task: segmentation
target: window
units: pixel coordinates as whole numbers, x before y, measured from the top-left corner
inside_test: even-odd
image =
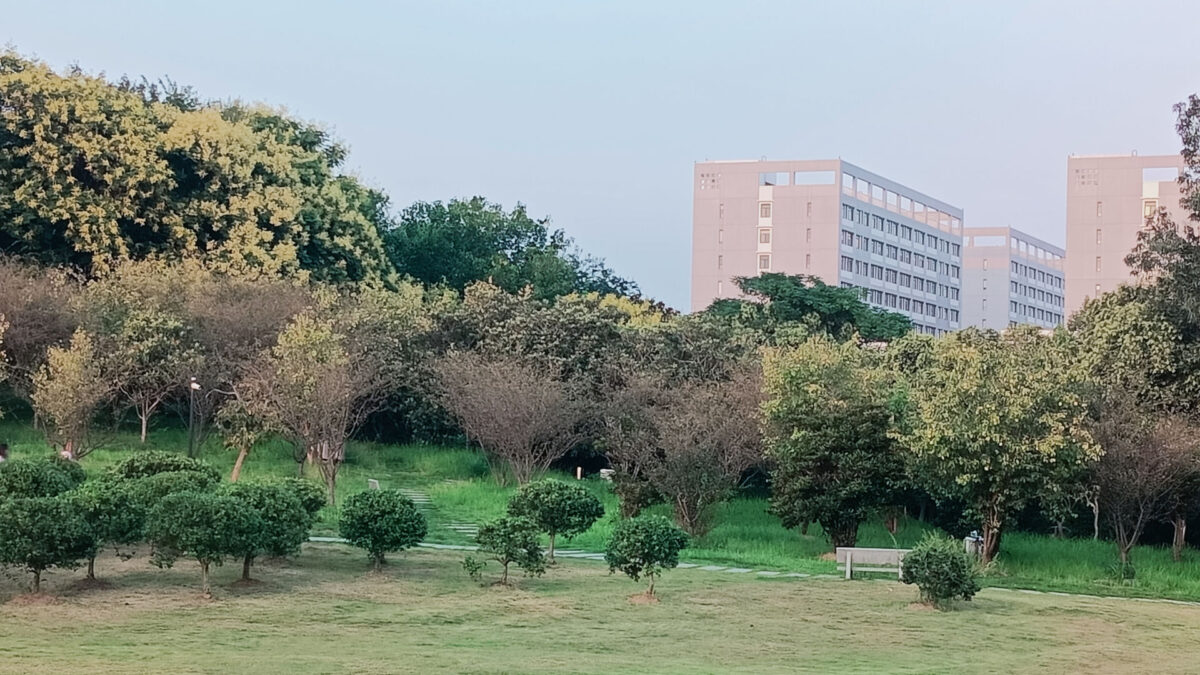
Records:
[[[1018,263],[1012,261],[1011,266],[1011,271],[1014,275],[1019,273],[1019,267]]]
[[[869,266],[867,262],[861,261],[855,261],[855,274],[859,275],[864,277],[869,275]]]
[[[770,218],[772,214],[772,204],[768,202],[763,202],[765,203],[760,203],[760,218]]]
[[[723,243],[723,229],[719,229],[718,232],[718,243]]]
[[[1096,245],[1100,245],[1102,242],[1102,231],[1099,227],[1095,231],[1095,241]]]
[[[719,219],[723,219],[724,213],[724,204],[720,202],[719,207]]]
[[[878,255],[882,255],[884,251],[884,246],[883,242],[876,240],[871,240],[871,252]]]
[[[840,270],[853,273],[854,269],[854,260],[847,256],[841,256],[840,261]]]
[[[717,266],[718,270],[723,269],[723,255],[718,255],[717,258]]]
[[[882,304],[883,296],[883,292],[875,289],[869,289],[869,301],[875,304]]]
[[[919,244],[924,245],[926,240],[925,233],[918,231],[914,232],[915,237],[915,241]]]
[[[1095,295],[1098,297],[1100,294],[1100,284],[1095,284],[1094,289]]]
[[[912,300],[912,312],[918,314],[924,314],[924,302],[917,300]]]
[[[987,271],[988,269],[988,260],[989,259],[986,258],[982,259],[982,270]]]
[[[906,263],[911,264],[912,260],[912,253],[908,250],[904,249],[899,251],[899,259],[902,263]]]
[[[919,268],[923,268],[925,264],[925,257],[920,254],[913,254],[913,265]]]
[[[763,228],[758,230],[758,240],[760,244],[771,244],[771,229]]]
[[[911,287],[912,283],[912,278],[910,274],[904,273],[899,273],[899,284],[904,287]]]
[[[889,269],[885,271],[885,281],[893,284],[897,283],[898,279],[898,272],[895,270]]]
[[[853,246],[855,242],[855,236],[852,232],[845,230],[841,230],[840,239],[842,245]],[[809,232],[811,233],[811,229]]]
[[[871,265],[871,272],[870,276],[877,280],[883,280],[883,267],[876,265]]]
[[[911,311],[912,303],[911,298],[903,297],[899,297],[899,309],[906,311]]]
[[[871,224],[872,228],[880,231],[884,231],[884,220],[881,216],[875,215],[870,215]]]
[[[870,244],[871,240],[869,238],[855,235],[856,245],[857,248],[864,251],[868,251],[870,248]]]
[[[886,245],[886,257],[893,259],[898,259],[898,247],[891,245]]]
[[[812,239],[812,228],[807,228],[806,231],[805,239],[806,243],[811,243]]]
[[[758,255],[758,270],[769,270],[771,266],[771,256],[768,254]]]
[[[806,216],[811,218],[812,214],[812,206],[813,206],[811,201],[808,201],[806,205]]]
[[[805,257],[805,266],[806,272],[811,266],[811,254],[806,254]]]
[[[923,292],[925,288],[925,279],[918,277],[914,277],[912,281],[914,290],[918,291]]]
[[[937,237],[931,235],[926,238],[926,244],[927,246],[936,250],[939,248],[939,241]]]
[[[1102,217],[1103,207],[1102,202],[1098,201],[1096,204],[1096,217],[1098,218]]]
[[[961,257],[961,244],[952,244],[952,255],[956,257]]]
[[[720,296],[723,294],[723,282],[719,280],[717,283],[717,295]]]
[[[868,225],[868,214],[864,211],[860,209],[856,209],[856,223],[863,225]]]
[[[898,298],[896,294],[886,293],[884,297],[884,303],[886,307],[896,308],[898,303]]]
[[[1144,217],[1149,218],[1154,216],[1157,210],[1157,201],[1153,200],[1148,200],[1144,202]]]
[[[1102,268],[1101,261],[1101,257],[1097,256],[1095,259],[1095,271],[1097,272],[1101,272],[1101,266]]]
[[[961,278],[961,268],[955,264],[951,266],[951,276],[956,279]]]
[[[938,283],[931,281],[926,281],[926,292],[932,294],[936,295],[938,292]]]
[[[854,219],[854,208],[847,204],[842,204],[842,218],[846,220],[853,221]]]
[[[887,233],[894,236],[898,234],[898,224],[896,221],[888,220],[886,223],[886,229]]]
[[[902,225],[900,229],[901,237],[906,240],[912,240],[913,231],[911,227],[912,226]]]

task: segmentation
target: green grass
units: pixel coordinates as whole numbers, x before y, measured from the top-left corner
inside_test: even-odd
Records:
[[[1133,582],[1117,582],[1109,573],[1116,556],[1111,542],[1075,539],[1057,540],[1044,536],[1015,532],[1005,535],[999,559],[984,579],[984,585],[1107,595],[1200,600],[1200,552],[1188,548],[1181,563],[1171,561],[1169,549],[1142,545],[1132,553],[1138,576]],[[423,490],[433,499],[428,540],[443,543],[469,543],[468,537],[447,527],[453,523],[480,523],[503,514],[512,487],[502,487],[490,478],[485,460],[474,450],[419,445],[399,446],[352,443],[339,476],[338,501],[367,488],[367,479],[378,479],[383,486]],[[688,562],[814,573],[835,573],[835,564],[827,559],[830,547],[817,525],[806,536],[783,528],[768,512],[765,499],[745,497],[721,505],[715,512],[712,531],[693,541],[682,557]],[[295,475],[296,466],[289,445],[277,440],[259,445],[247,461],[242,475],[247,478]],[[606,482],[592,479],[582,483],[604,502],[608,515],[580,537],[559,543],[559,549],[603,550],[617,514],[617,501]],[[912,546],[928,528],[916,520],[903,520],[894,540],[877,520],[862,524],[859,539],[860,546]],[[16,457],[47,453],[42,437],[22,422],[8,421],[0,425],[0,440],[9,442]],[[89,472],[100,472],[140,445],[133,434],[118,434],[108,448],[89,455],[82,462]],[[155,431],[145,447],[178,451],[187,445],[185,432],[169,428]],[[201,450],[201,457],[228,474],[236,457],[212,439]],[[318,534],[336,534],[337,506],[325,508],[314,530]],[[650,511],[669,515],[669,507],[660,504]]]
[[[78,573],[53,572],[46,583],[56,602],[44,605],[20,594],[20,586],[0,577],[0,673],[88,672],[261,673],[791,673],[1126,672],[1193,673],[1200,658],[1200,644],[1194,638],[1200,607],[1123,600],[1033,595],[986,589],[974,600],[944,613],[913,605],[915,590],[892,581],[788,580],[695,571],[668,572],[659,583],[660,604],[632,604],[629,598],[644,587],[588,561],[563,562],[539,579],[519,579],[517,588],[480,587],[462,574],[459,555],[419,550],[395,557],[382,574],[372,574],[362,552],[337,545],[311,545],[296,559],[256,567],[254,586],[238,585],[239,566],[230,564],[214,572],[214,600],[199,598],[197,565],[182,561],[169,571],[152,568],[144,556],[125,561],[102,557],[97,568],[106,588],[85,588]]]

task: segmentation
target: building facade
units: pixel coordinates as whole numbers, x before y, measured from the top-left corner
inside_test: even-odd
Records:
[[[693,231],[691,310],[700,312],[716,299],[741,297],[734,279],[769,272],[812,275],[831,285],[856,288],[870,305],[909,316],[918,331],[936,335],[962,326],[962,210],[841,160],[698,162],[694,169]]]
[[[1070,156],[1067,163],[1066,280],[1066,315],[1081,309],[1086,299],[1110,291],[1131,278],[1131,270],[1123,260],[1135,245],[1138,232],[1145,226],[1146,218],[1164,207],[1177,223],[1187,222],[1187,213],[1179,207],[1180,193],[1177,178],[1184,165],[1179,155],[1141,156],[1135,155]]]
[[[1065,299],[1064,259],[1065,253],[1062,249],[1015,229],[1007,227],[972,228],[963,230],[964,241],[962,292],[965,299],[963,306],[963,325],[999,330],[1021,324],[1033,324],[1047,329],[1063,324]]]

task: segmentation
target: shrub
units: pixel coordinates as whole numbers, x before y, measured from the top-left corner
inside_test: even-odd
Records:
[[[210,594],[209,569],[212,564],[221,565],[225,557],[242,556],[263,526],[261,518],[241,501],[230,496],[196,492],[181,492],[166,495],[150,512],[147,518],[146,535],[155,548],[153,562],[159,567],[171,567],[178,556],[192,557],[200,564],[202,576],[202,592],[206,595]]]
[[[409,498],[394,490],[368,490],[352,496],[342,505],[339,527],[341,535],[353,545],[366,550],[376,571],[385,563],[385,553],[405,550],[419,543],[427,533],[427,522]]]
[[[73,489],[82,481],[78,474],[64,465],[74,463],[67,460],[60,461],[51,459],[20,459],[0,463],[0,499],[53,497]]]
[[[32,592],[40,592],[41,575],[45,570],[55,567],[72,569],[79,566],[79,561],[88,556],[94,545],[86,523],[70,504],[60,497],[14,498],[0,504],[0,564],[22,567],[33,574]]]
[[[327,504],[326,491],[324,487],[312,481],[303,478],[293,477],[279,479],[276,483],[287,488],[300,502],[304,510],[309,516],[311,521],[315,521],[320,510]]]
[[[502,565],[502,577],[498,583],[504,585],[509,585],[509,566],[514,563],[523,570],[526,576],[540,576],[545,570],[545,561],[539,540],[540,529],[530,518],[509,516],[497,519],[481,526],[476,537],[480,553]],[[470,573],[470,566],[464,560],[464,566]]]
[[[65,475],[71,483],[74,488],[84,483],[87,477],[85,471],[81,465],[77,462],[56,454],[47,457],[44,461],[56,468]]]
[[[943,606],[956,597],[969,601],[979,589],[978,574],[974,561],[970,559],[958,541],[937,533],[930,532],[903,558],[902,581],[907,584],[916,584],[919,588],[921,600],[935,606]]]
[[[147,512],[168,495],[185,492],[197,492],[204,493],[213,491],[217,484],[216,478],[212,473],[191,471],[166,471],[127,481],[111,481],[107,482],[127,483],[127,488],[136,502]]]
[[[169,472],[193,472],[209,475],[213,484],[220,480],[220,473],[213,467],[199,460],[182,455],[161,451],[142,451],[130,455],[113,467],[109,472],[114,476],[125,479],[136,479]]]
[[[242,580],[249,580],[251,567],[255,558],[260,555],[283,556],[298,554],[302,545],[307,539],[312,519],[289,485],[274,483],[243,483],[225,484],[223,493],[236,499],[256,514],[261,521],[261,527],[245,542],[246,548],[239,552],[243,558]]]
[[[522,486],[508,501],[508,513],[513,516],[526,516],[549,536],[548,559],[553,564],[556,535],[561,535],[567,539],[584,532],[605,514],[603,504],[583,486],[555,480],[542,480]]]
[[[90,481],[63,496],[86,523],[93,544],[88,554],[87,579],[95,579],[94,562],[98,551],[105,546],[132,545],[142,540],[144,536],[146,510],[142,502],[138,499],[129,483],[114,481]]]
[[[647,577],[649,584],[646,592],[647,596],[654,596],[655,579],[664,571],[678,566],[678,553],[688,545],[688,536],[670,520],[660,516],[641,516],[618,522],[607,545],[605,556],[611,573],[619,570],[637,582],[643,576]]]

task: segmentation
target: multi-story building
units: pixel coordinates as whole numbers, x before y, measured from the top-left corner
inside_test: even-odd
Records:
[[[1031,324],[1051,329],[1064,322],[1064,250],[1010,227],[970,227],[963,231],[964,252],[962,264],[963,324],[999,330],[1020,324]]]
[[[699,312],[716,299],[740,297],[734,278],[770,272],[812,275],[831,285],[858,288],[868,304],[907,315],[918,330],[934,335],[961,327],[962,210],[841,160],[769,161],[708,161],[695,164],[691,309]]]
[[[1115,289],[1119,284],[1129,281],[1131,271],[1123,260],[1135,245],[1138,232],[1144,227],[1148,216],[1164,207],[1177,223],[1187,222],[1187,213],[1179,207],[1180,193],[1177,178],[1184,165],[1179,155],[1142,156],[1134,155],[1070,156],[1067,163],[1066,286],[1066,315],[1077,311],[1087,299]]]

